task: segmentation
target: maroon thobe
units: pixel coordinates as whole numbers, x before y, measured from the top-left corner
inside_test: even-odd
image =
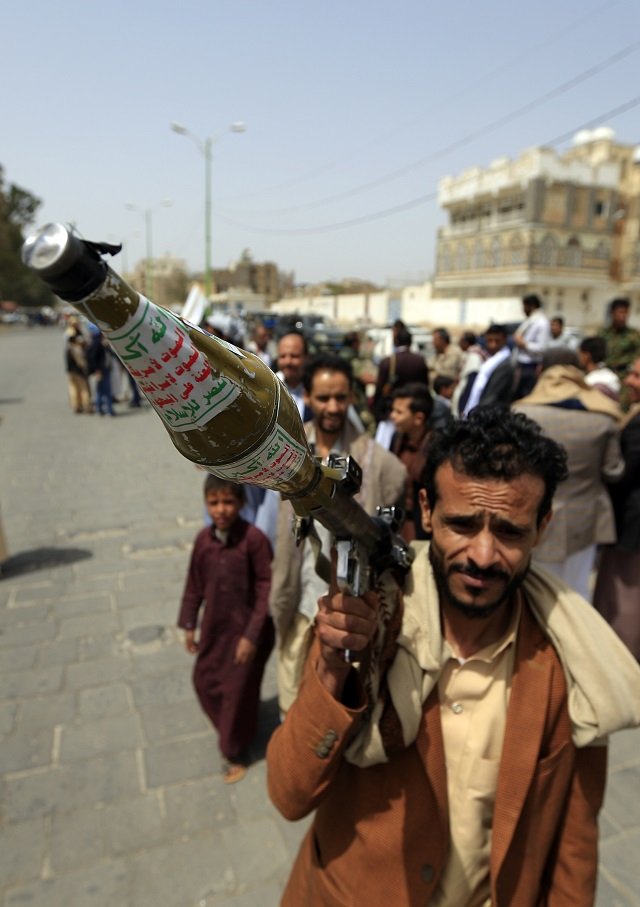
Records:
[[[273,624],[268,612],[272,551],[267,537],[255,527],[239,517],[229,531],[226,543],[217,538],[213,526],[201,530],[195,540],[177,625],[184,629],[196,629],[200,605],[205,604],[200,630],[199,647],[193,674],[194,686],[202,707],[219,734],[219,746],[224,757],[232,761],[239,758],[255,736],[257,725],[261,680],[274,640]],[[236,645],[242,636],[258,646],[255,656],[249,664],[234,664]]]

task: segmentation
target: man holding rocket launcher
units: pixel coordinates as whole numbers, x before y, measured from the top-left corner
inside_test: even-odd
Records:
[[[211,338],[139,296],[106,266],[100,254],[110,247],[83,243],[59,225],[51,225],[25,243],[24,259],[58,294],[99,325],[126,366],[143,374],[146,394],[181,453],[219,475],[280,490],[301,519],[312,516],[329,529],[336,541],[337,565],[329,594],[320,600],[313,644],[298,697],[271,742],[268,757],[270,795],[284,815],[294,820],[316,809],[315,819],[303,843],[281,903],[290,907],[351,904],[448,907],[587,907],[594,903],[597,865],[597,817],[605,788],[607,734],[640,724],[640,670],[635,660],[591,607],[567,587],[528,564],[550,518],[553,492],[566,473],[564,452],[522,415],[482,408],[437,437],[429,455],[421,496],[422,516],[433,542],[414,549],[414,565],[386,521],[371,518],[353,501],[360,470],[350,461],[320,467],[310,456],[295,406],[271,372],[255,356]]]

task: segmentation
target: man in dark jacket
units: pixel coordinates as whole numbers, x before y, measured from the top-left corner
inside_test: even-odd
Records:
[[[406,384],[416,382],[428,385],[428,370],[425,360],[421,355],[410,351],[412,339],[411,333],[403,322],[394,324],[394,351],[391,356],[385,358],[381,361],[378,372],[372,409],[378,422],[387,418],[391,407],[391,396],[394,389]]]
[[[464,389],[459,402],[461,412],[466,416],[477,406],[483,406],[499,404],[508,406],[511,400],[514,386],[515,373],[510,350],[507,343],[507,330],[503,325],[491,324],[485,334],[486,349],[490,357],[484,362],[475,376],[470,376],[471,386]]]

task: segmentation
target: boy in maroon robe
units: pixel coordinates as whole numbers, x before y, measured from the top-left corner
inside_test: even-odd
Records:
[[[274,628],[268,612],[272,552],[267,536],[239,516],[244,500],[243,487],[209,474],[204,486],[205,505],[213,524],[201,530],[195,538],[177,625],[185,630],[185,646],[188,652],[197,655],[193,673],[193,683],[201,705],[219,734],[219,746],[225,761],[224,780],[228,784],[241,780],[246,773],[246,750],[256,734],[262,675],[274,641]],[[198,613],[203,603],[205,607],[197,640]]]

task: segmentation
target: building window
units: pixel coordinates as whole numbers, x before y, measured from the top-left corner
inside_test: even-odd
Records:
[[[594,202],[594,215],[597,217],[606,217],[608,213],[608,204],[605,200],[599,199]]]
[[[462,242],[458,244],[457,255],[457,270],[460,271],[467,270],[469,266],[469,257],[467,248],[466,243]]]
[[[475,242],[474,253],[474,267],[477,269],[482,269],[484,266],[484,251],[482,242],[479,240]]]
[[[510,244],[510,263],[513,265],[521,265],[525,263],[525,255],[524,244],[520,235],[517,234],[512,237]]]
[[[565,252],[565,263],[567,267],[578,268],[582,266],[582,250],[579,242],[577,238],[573,237],[568,242]]]
[[[494,237],[491,243],[491,247],[490,258],[491,266],[496,268],[502,266],[502,246],[499,237]]]
[[[606,261],[609,256],[609,250],[607,245],[604,241],[600,241],[595,249],[594,254],[595,258],[597,259]]]
[[[452,270],[452,259],[450,247],[446,245],[442,247],[441,258],[441,271],[448,272]]]
[[[558,262],[558,244],[555,238],[548,233],[539,244],[537,250],[537,257],[538,263],[544,266],[556,266]]]

